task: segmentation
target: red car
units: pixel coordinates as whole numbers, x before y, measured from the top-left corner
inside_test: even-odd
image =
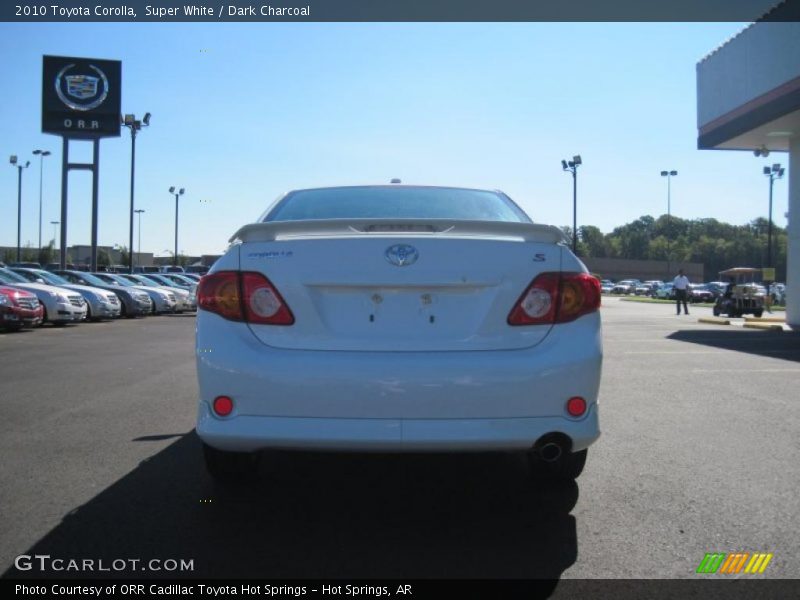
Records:
[[[43,315],[43,308],[34,294],[12,287],[0,286],[0,327],[10,331],[20,330],[24,326],[36,326],[42,323]]]

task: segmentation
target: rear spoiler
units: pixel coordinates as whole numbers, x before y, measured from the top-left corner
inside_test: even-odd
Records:
[[[249,224],[242,227],[230,238],[229,242],[260,242],[319,237],[352,237],[365,236],[386,237],[409,236],[415,237],[432,236],[444,236],[476,238],[504,238],[527,242],[557,243],[568,243],[565,234],[557,227],[548,225],[514,222],[438,219],[326,219],[315,220],[279,221]]]

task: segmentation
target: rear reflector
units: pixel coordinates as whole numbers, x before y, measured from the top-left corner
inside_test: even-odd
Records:
[[[512,309],[508,317],[508,325],[530,325],[562,323],[572,321],[581,316],[599,310],[601,296],[599,280],[586,273],[567,273],[549,272],[538,275],[525,291]]]
[[[214,399],[213,404],[213,409],[216,414],[223,417],[227,416],[231,414],[233,410],[233,402],[231,398],[226,396],[219,396]]]
[[[583,415],[586,411],[586,404],[585,400],[581,397],[576,396],[569,399],[566,405],[566,407],[568,414],[574,417],[578,417]]]
[[[197,296],[198,308],[218,314],[226,319],[260,324],[279,325],[292,325],[294,321],[293,315],[277,290],[265,276],[256,272],[222,271],[203,277],[198,285]]]

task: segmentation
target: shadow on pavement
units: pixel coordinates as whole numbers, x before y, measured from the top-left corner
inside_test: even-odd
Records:
[[[528,479],[523,456],[511,454],[423,455],[276,453],[264,456],[255,479],[239,489],[220,489],[208,478],[203,467],[199,439],[192,431],[63,518],[62,522],[26,552],[64,558],[102,558],[107,565],[117,558],[194,559],[192,573],[118,572],[110,575],[266,578],[290,577],[345,578],[556,578],[577,559],[576,520],[569,514],[578,500],[578,485],[572,482],[558,486],[533,483]],[[103,576],[95,573],[16,571],[12,565],[4,577]]]
[[[710,331],[706,330],[687,330],[677,331],[666,337],[669,339],[693,343],[768,357],[792,361],[800,361],[800,332],[775,332],[752,330],[729,330]]]

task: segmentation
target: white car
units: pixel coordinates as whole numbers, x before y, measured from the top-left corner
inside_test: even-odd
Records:
[[[45,310],[43,320],[57,326],[69,323],[82,321],[86,316],[87,312],[86,302],[80,294],[72,290],[45,284],[32,283],[16,273],[6,268],[0,268],[0,282],[35,294]]]
[[[383,451],[525,451],[534,472],[565,478],[576,478],[583,469],[588,447],[599,437],[598,401],[602,356],[599,282],[570,251],[559,229],[535,223],[501,191],[393,185],[310,189],[288,192],[257,221],[236,232],[228,250],[199,284],[196,341],[199,400],[197,428],[209,473],[222,480],[243,475],[252,467],[254,452],[276,448]]]

